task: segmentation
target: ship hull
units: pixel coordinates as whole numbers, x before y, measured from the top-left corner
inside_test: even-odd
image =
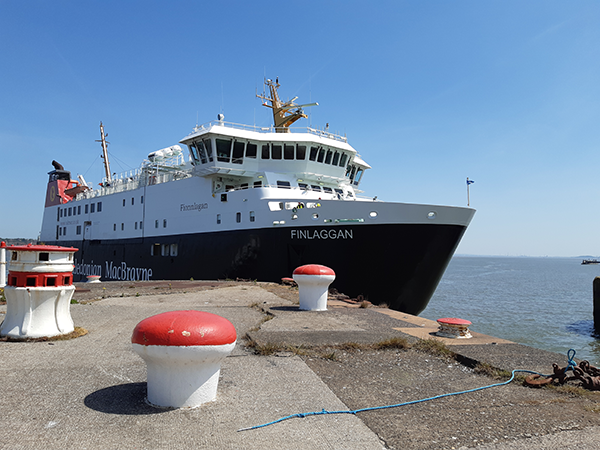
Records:
[[[331,287],[351,297],[361,296],[375,304],[387,304],[390,308],[415,315],[424,310],[435,290],[467,226],[453,224],[362,224],[358,225],[334,226],[320,230],[313,227],[289,227],[211,232],[154,237],[110,240],[59,241],[46,243],[80,248],[76,255],[75,280],[85,281],[87,275],[100,275],[103,281],[169,280],[192,279],[245,279],[278,282],[284,277],[290,277],[294,269],[300,265],[313,263],[326,265],[336,271],[336,278]]]

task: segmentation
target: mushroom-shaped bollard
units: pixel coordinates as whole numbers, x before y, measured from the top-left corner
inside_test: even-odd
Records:
[[[193,408],[216,398],[221,361],[231,353],[236,344],[236,332],[234,326],[227,319],[214,314],[192,310],[167,312],[144,319],[135,327],[132,337],[132,348],[147,363],[147,401],[154,406],[172,408]]]
[[[293,278],[299,286],[299,295],[300,309],[305,310],[322,311],[327,310],[328,287],[335,280],[335,272],[326,266],[314,264],[297,267],[293,273]]]
[[[441,318],[437,320],[439,325],[439,329],[436,334],[441,337],[451,338],[458,339],[466,339],[473,338],[468,328],[472,323],[468,320],[457,318]]]

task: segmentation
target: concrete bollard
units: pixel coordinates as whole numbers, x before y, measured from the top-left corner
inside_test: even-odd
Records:
[[[435,334],[441,337],[460,339],[464,339],[473,338],[468,328],[472,323],[467,320],[456,318],[442,318],[437,320],[439,325],[439,329]]]
[[[216,398],[221,361],[234,349],[236,342],[236,332],[234,327],[226,318],[210,313],[193,310],[189,311],[172,311],[156,315],[143,320],[135,327],[132,337],[132,349],[147,363],[147,402],[153,406],[168,408],[193,408]]]
[[[300,310],[322,311],[327,310],[328,287],[335,279],[335,272],[331,269],[322,265],[311,264],[298,267],[294,270],[293,277],[294,281],[298,284],[299,292]]]
[[[595,277],[593,284],[593,310],[594,326],[596,334],[600,334],[600,277]]]
[[[74,325],[70,313],[70,304],[75,288],[72,284],[73,256],[78,249],[73,248],[29,244],[25,246],[11,246],[6,249],[10,251],[8,282],[4,290],[7,303],[6,317],[0,328],[0,336],[6,336],[15,339],[22,339],[46,337],[68,334],[74,331]]]

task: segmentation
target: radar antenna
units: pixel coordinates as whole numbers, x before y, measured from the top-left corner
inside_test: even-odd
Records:
[[[105,136],[103,124],[104,123],[100,122],[101,140],[96,140],[96,142],[101,142],[103,153],[102,157],[104,161],[104,166],[106,175],[107,183],[111,184],[112,180],[110,170],[110,166],[108,156],[107,145],[110,142],[106,141],[107,133]]]
[[[278,90],[279,86],[278,77],[274,83],[272,79],[265,79],[264,84],[270,91],[270,96],[267,96],[265,92],[261,95],[256,95],[257,97],[272,103],[269,105],[266,101],[262,105],[273,109],[274,125],[276,132],[285,133],[289,133],[289,126],[301,118],[307,118],[308,116],[303,112],[302,107],[318,106],[318,103],[314,103],[298,105],[293,102],[299,97],[295,97],[289,101],[283,102],[279,99]]]

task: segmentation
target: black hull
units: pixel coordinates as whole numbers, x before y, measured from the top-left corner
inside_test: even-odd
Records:
[[[424,310],[435,290],[466,228],[459,225],[397,224],[383,225],[333,226],[317,230],[313,228],[278,228],[180,235],[157,238],[142,238],[125,240],[75,241],[45,242],[48,244],[77,247],[75,280],[84,280],[87,274],[99,274],[104,281],[152,279],[160,280],[179,279],[249,279],[278,282],[284,277],[291,277],[294,269],[300,265],[314,263],[329,266],[337,273],[332,287],[352,297],[362,296],[375,304],[386,303],[393,309],[416,315]],[[151,248],[156,244],[177,244],[177,256],[151,256]]]

